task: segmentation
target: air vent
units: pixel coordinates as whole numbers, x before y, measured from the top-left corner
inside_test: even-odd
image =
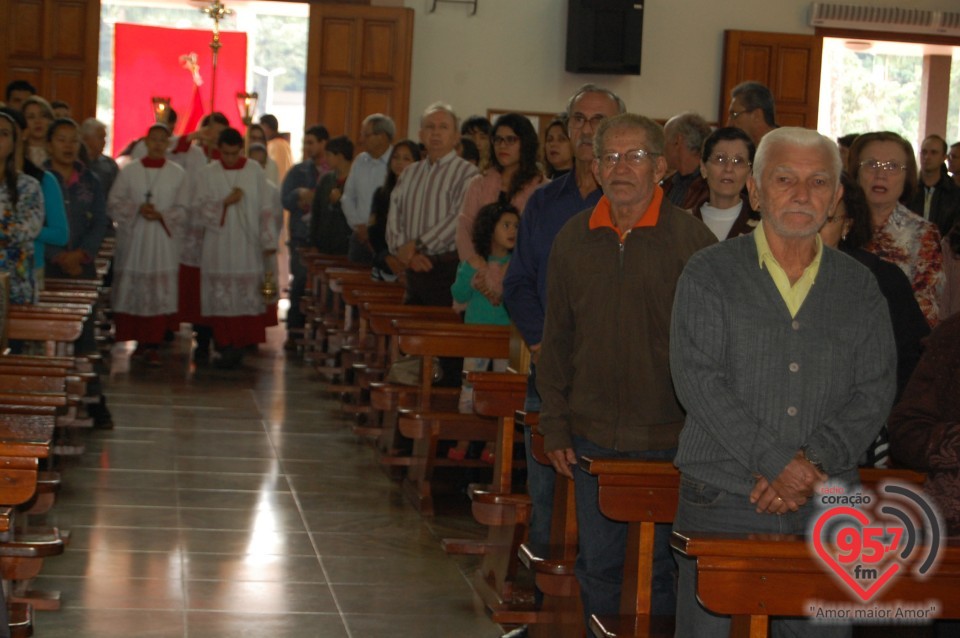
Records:
[[[934,11],[928,10],[821,3],[811,4],[810,25],[815,27],[853,29],[879,31],[960,36],[960,12]]]

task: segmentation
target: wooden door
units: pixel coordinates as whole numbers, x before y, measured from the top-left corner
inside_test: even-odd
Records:
[[[306,82],[306,127],[321,122],[333,136],[345,134],[354,140],[358,139],[363,117],[373,113],[384,113],[393,119],[397,128],[397,139],[405,137],[408,119],[414,12],[410,9],[351,5],[311,4]]]
[[[822,37],[807,35],[729,30],[725,32],[723,75],[718,122],[727,122],[731,90],[742,81],[758,81],[771,89],[776,103],[777,124],[785,126],[799,126],[816,129],[818,113],[822,51]]]
[[[36,87],[40,95],[49,100],[63,100],[71,105],[73,114],[78,121],[95,115],[96,107],[99,42],[100,0],[1,0],[0,5],[0,18],[4,25],[4,37],[0,47],[0,82],[4,87],[10,81],[20,79],[28,81]]]

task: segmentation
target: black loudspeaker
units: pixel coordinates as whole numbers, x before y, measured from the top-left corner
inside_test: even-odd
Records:
[[[566,71],[576,73],[622,74],[640,75],[643,5],[642,0],[568,0],[568,14],[566,60]]]

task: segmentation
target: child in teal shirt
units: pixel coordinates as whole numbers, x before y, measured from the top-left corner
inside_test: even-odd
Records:
[[[519,224],[519,214],[516,208],[508,203],[494,203],[482,207],[478,213],[473,230],[473,242],[476,253],[487,260],[486,266],[478,271],[465,260],[459,264],[456,279],[451,289],[455,304],[465,305],[465,324],[510,325],[508,313],[502,303],[502,280],[516,241]],[[460,394],[459,409],[461,413],[473,413],[473,388],[465,382]],[[482,358],[465,358],[463,371],[487,371],[491,366],[491,360]],[[461,460],[466,457],[470,441],[461,441],[447,452],[449,458]],[[507,360],[492,360],[494,371],[506,370]],[[483,449],[480,459],[492,463],[494,457],[487,446]]]

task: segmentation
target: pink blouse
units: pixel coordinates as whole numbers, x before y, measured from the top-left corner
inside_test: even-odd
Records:
[[[485,173],[474,177],[468,185],[461,211],[458,218],[458,225],[456,235],[456,244],[460,261],[467,261],[476,255],[472,240],[473,226],[480,208],[497,201],[501,191],[501,174],[495,170],[489,168]],[[525,185],[511,200],[511,204],[522,214],[525,205],[532,192],[549,180],[541,176]]]

